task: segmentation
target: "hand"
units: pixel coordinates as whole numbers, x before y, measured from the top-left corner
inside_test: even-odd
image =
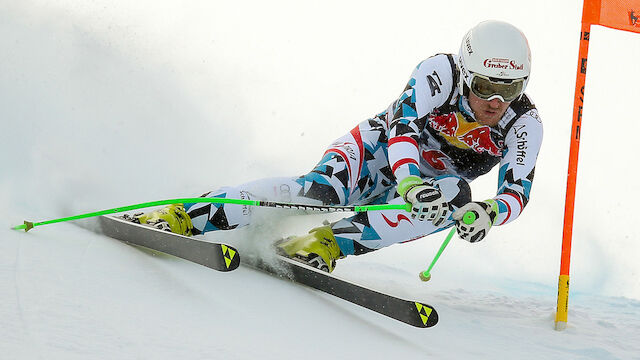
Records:
[[[452,218],[456,221],[457,232],[461,238],[472,243],[480,241],[485,237],[498,216],[498,204],[493,200],[487,200],[482,202],[470,202],[458,209],[452,214]],[[464,219],[466,213],[471,213],[466,217],[470,220]],[[465,223],[467,222],[472,222],[469,224]]]
[[[434,226],[440,226],[449,216],[450,210],[449,205],[440,191],[440,190],[424,182],[420,179],[416,177],[410,177],[402,181],[398,186],[399,192],[402,191],[404,200],[411,205],[411,217],[421,220],[429,220],[433,222]]]

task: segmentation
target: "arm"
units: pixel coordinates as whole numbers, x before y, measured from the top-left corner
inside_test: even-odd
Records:
[[[444,104],[450,99],[455,86],[453,79],[455,65],[447,55],[436,55],[425,60],[419,64],[413,72],[405,89],[399,98],[392,104],[389,125],[389,135],[388,152],[389,162],[398,183],[410,176],[420,177],[419,166],[419,139],[426,122],[426,116],[436,108]]]
[[[462,239],[472,242],[480,241],[485,237],[492,226],[505,224],[514,220],[519,216],[528,202],[532,185],[535,166],[542,139],[542,126],[537,114],[537,110],[533,109],[517,119],[508,131],[505,141],[505,148],[500,166],[498,192],[493,199],[477,202],[470,202],[453,212],[452,217],[456,222],[457,232]],[[473,220],[468,225],[463,219],[469,211]]]
[[[537,158],[542,141],[543,133],[543,128],[538,116],[537,110],[533,109],[520,117],[509,130],[505,139],[506,153],[504,153],[500,165],[497,195],[493,198],[498,206],[498,215],[494,225],[503,225],[516,219],[521,213],[529,200]]]

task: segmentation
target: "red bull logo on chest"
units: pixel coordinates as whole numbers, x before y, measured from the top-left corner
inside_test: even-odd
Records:
[[[501,156],[504,142],[499,140],[496,145],[491,136],[491,131],[490,127],[481,125],[476,122],[471,122],[466,120],[463,115],[457,112],[447,113],[449,114],[435,115],[430,115],[428,125],[429,126],[440,133],[450,144],[462,149],[472,149],[478,153],[482,153],[486,152],[493,156]]]

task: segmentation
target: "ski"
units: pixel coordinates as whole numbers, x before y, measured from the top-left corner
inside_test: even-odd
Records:
[[[240,255],[236,249],[228,245],[209,242],[160,230],[150,226],[138,224],[126,220],[121,217],[109,216],[100,216],[98,220],[101,232],[105,235],[132,245],[140,246],[184,259],[219,271],[226,272],[236,269],[240,263]]]
[[[438,314],[432,306],[417,301],[407,300],[373,290],[338,277],[300,262],[277,254],[275,264],[271,264],[254,257],[243,257],[242,264],[299,284],[305,285],[391,318],[416,327],[425,328],[434,326],[438,321]]]
[[[293,282],[313,288],[391,318],[416,327],[423,328],[434,326],[438,321],[438,314],[432,306],[421,302],[403,299],[364,287],[289,258],[275,254],[274,261],[266,261],[254,256],[244,256],[241,264]],[[240,265],[240,256],[236,249],[224,244],[209,242],[164,231],[145,225],[137,224],[116,216],[101,216],[98,221],[103,234],[126,243],[143,247],[171,255],[220,271],[232,271]]]

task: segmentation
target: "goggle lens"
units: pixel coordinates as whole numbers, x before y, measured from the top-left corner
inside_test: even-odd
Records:
[[[474,74],[471,84],[471,91],[478,97],[484,100],[487,100],[498,97],[506,102],[510,102],[516,99],[521,94],[524,85],[525,79],[517,79],[510,82],[511,83],[494,82],[487,78],[479,76]]]

